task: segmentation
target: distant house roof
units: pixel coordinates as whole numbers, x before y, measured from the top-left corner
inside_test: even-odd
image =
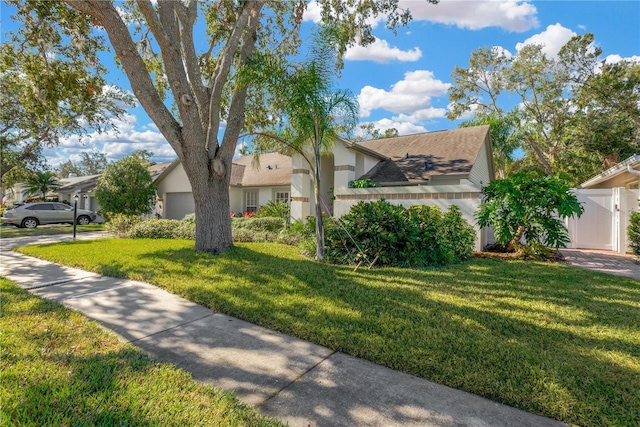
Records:
[[[598,175],[581,184],[579,187],[584,188],[607,187],[607,184],[612,187],[619,186],[624,186],[625,183],[634,181],[635,180],[640,180],[640,176],[637,174],[630,171],[629,169],[634,170],[640,173],[640,155],[636,154],[615,165]]]
[[[91,175],[86,176],[62,178],[60,181],[62,185],[56,192],[61,193],[67,193],[71,192],[78,193],[84,193],[93,191],[97,184],[101,174]],[[168,162],[151,165],[148,169],[153,179],[157,177],[173,163]]]
[[[97,174],[98,175],[92,175],[76,177],[72,177],[64,178],[60,179],[62,186],[55,191],[59,193],[74,192],[79,192],[81,193],[88,192],[94,189],[101,175]]]
[[[255,186],[266,186],[291,185],[292,163],[291,157],[283,155],[279,153],[266,153],[259,156],[259,162],[254,162],[254,155],[243,156],[233,161],[231,179],[231,185],[244,187]]]
[[[368,178],[377,182],[421,182],[428,181],[432,176],[443,175],[460,175],[469,174],[490,131],[489,125],[434,132],[357,142],[353,146],[360,146],[380,154],[388,159],[382,161],[361,178]]]

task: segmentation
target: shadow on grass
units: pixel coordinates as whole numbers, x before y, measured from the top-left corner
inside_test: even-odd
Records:
[[[580,425],[632,425],[640,420],[640,340],[637,327],[640,322],[640,286],[634,280],[590,272],[569,266],[492,260],[474,260],[445,268],[428,270],[380,269],[352,271],[351,267],[331,266],[300,258],[291,248],[267,244],[237,245],[224,255],[214,256],[195,252],[190,248],[151,249],[113,259],[97,266],[103,273],[149,281],[214,311],[225,313],[362,358],[530,411]],[[87,246],[86,256],[91,256],[92,246]],[[135,257],[133,261],[124,260],[126,256]],[[346,405],[344,411],[355,409]]]
[[[214,257],[185,250],[152,252],[142,257],[159,261],[160,275],[170,274],[173,280],[158,282],[161,286],[207,307],[359,357],[531,411],[574,423],[592,425],[634,423],[640,416],[640,370],[637,326],[640,322],[640,288],[637,281],[585,271],[570,266],[488,260],[477,260],[441,269],[425,270],[381,269],[352,271],[349,267],[330,266],[295,257],[278,255],[278,246],[236,246],[225,255]],[[177,274],[190,279],[176,280]]]

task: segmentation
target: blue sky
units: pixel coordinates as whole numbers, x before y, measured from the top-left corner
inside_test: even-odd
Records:
[[[358,99],[361,109],[360,123],[374,123],[381,131],[393,126],[402,134],[457,128],[459,123],[444,118],[448,104],[447,91],[455,65],[466,67],[472,51],[484,46],[499,46],[514,54],[525,43],[544,44],[547,55],[553,55],[575,34],[593,33],[597,44],[603,49],[603,58],[613,61],[623,58],[640,60],[640,1],[549,1],[515,0],[442,0],[437,6],[418,0],[401,0],[401,5],[410,9],[414,19],[407,28],[399,28],[397,36],[385,29],[383,19],[379,21],[374,30],[377,41],[367,48],[354,48],[347,52],[341,79],[336,82],[337,87],[351,90]],[[80,152],[90,150],[106,152],[110,160],[116,160],[139,148],[155,152],[155,162],[172,161],[176,156],[141,108],[135,108],[118,126],[121,133],[96,135],[82,145],[75,137],[64,141],[59,148],[46,151],[49,164],[55,166],[67,159],[78,160]],[[319,16],[316,4],[312,1],[308,5],[305,25],[310,26]],[[128,89],[126,78],[113,66],[113,83]],[[10,28],[9,11],[2,7],[2,22],[5,29]]]

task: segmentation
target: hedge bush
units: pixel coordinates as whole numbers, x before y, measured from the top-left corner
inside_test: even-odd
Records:
[[[135,215],[115,214],[110,216],[105,226],[107,231],[111,232],[114,236],[122,238],[128,237],[131,229],[141,221],[139,216]]]
[[[143,221],[132,227],[127,236],[133,238],[170,239],[190,239],[195,240],[195,223],[181,220],[159,219],[150,219],[152,220]]]
[[[281,218],[271,217],[244,217],[240,218],[231,218],[232,222],[232,229],[243,229],[261,232],[272,232],[277,233],[285,227],[284,222]]]
[[[475,231],[462,217],[460,209],[456,206],[451,206],[445,214],[436,206],[415,206],[408,209],[380,200],[375,202],[361,202],[351,208],[349,213],[340,219],[341,226],[328,226],[325,230],[327,259],[331,262],[343,264],[363,261],[383,266],[421,267],[446,264],[463,260],[472,256],[475,239]]]
[[[633,212],[630,217],[630,222],[627,231],[630,242],[630,247],[634,255],[640,256],[640,212]]]

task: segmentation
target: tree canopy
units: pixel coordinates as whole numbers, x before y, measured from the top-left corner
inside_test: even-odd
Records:
[[[137,151],[126,157],[107,166],[101,176],[95,190],[95,196],[100,206],[100,213],[108,217],[118,214],[129,215],[140,215],[150,212],[152,202],[155,196],[155,188],[148,167],[150,163],[149,153],[142,151]]]
[[[103,172],[107,165],[108,161],[105,153],[95,151],[85,152],[80,152],[81,160],[78,162],[74,162],[70,159],[62,163],[57,169],[58,176],[61,178],[66,178],[73,174],[77,176],[97,175]]]
[[[58,145],[60,139],[72,135],[84,136],[93,131],[100,132],[113,127],[114,119],[123,117],[127,105],[133,105],[133,97],[126,92],[107,83],[104,77],[106,70],[98,59],[98,53],[104,49],[104,37],[96,34],[93,21],[86,15],[70,8],[60,1],[27,1],[11,0],[6,2],[16,7],[16,14],[13,18],[22,22],[20,29],[5,39],[0,47],[0,116],[0,145],[2,152],[0,167],[0,177],[4,178],[6,174],[15,169],[32,169],[41,165],[43,161],[41,155],[43,146],[49,147]]]
[[[640,64],[624,61],[614,64],[601,61],[602,50],[596,45],[592,33],[573,37],[559,52],[557,57],[548,57],[540,45],[526,45],[514,56],[496,48],[481,48],[471,54],[468,68],[456,67],[452,73],[453,85],[448,93],[453,106],[448,118],[455,119],[472,110],[480,117],[490,116],[510,123],[511,130],[509,138],[524,150],[525,157],[519,160],[517,166],[525,170],[538,170],[551,175],[568,174],[574,186],[640,149],[639,129],[640,117]],[[515,106],[509,103],[515,97]]]
[[[250,59],[257,53],[268,52],[286,62],[300,45],[299,32],[306,4],[304,0],[271,0],[239,1],[213,0],[208,2],[159,0],[155,2],[142,0],[119,3],[99,0],[72,0],[41,2],[33,0],[22,2],[16,1],[18,7],[39,13],[38,4],[53,2],[62,14],[39,16],[67,26],[62,11],[77,11],[96,28],[104,31],[129,81],[137,99],[176,153],[190,182],[195,204],[196,230],[196,250],[219,254],[232,246],[231,223],[229,216],[229,188],[231,163],[240,133],[269,118],[265,95],[261,82],[237,80],[238,73],[251,66]],[[408,22],[411,16],[399,0],[319,0],[323,22],[330,22],[337,28],[338,54],[344,53],[348,45],[358,42],[365,44],[372,42],[371,17],[385,16],[387,27],[393,29]],[[434,4],[438,0],[424,0]],[[54,36],[46,33],[44,39]]]

